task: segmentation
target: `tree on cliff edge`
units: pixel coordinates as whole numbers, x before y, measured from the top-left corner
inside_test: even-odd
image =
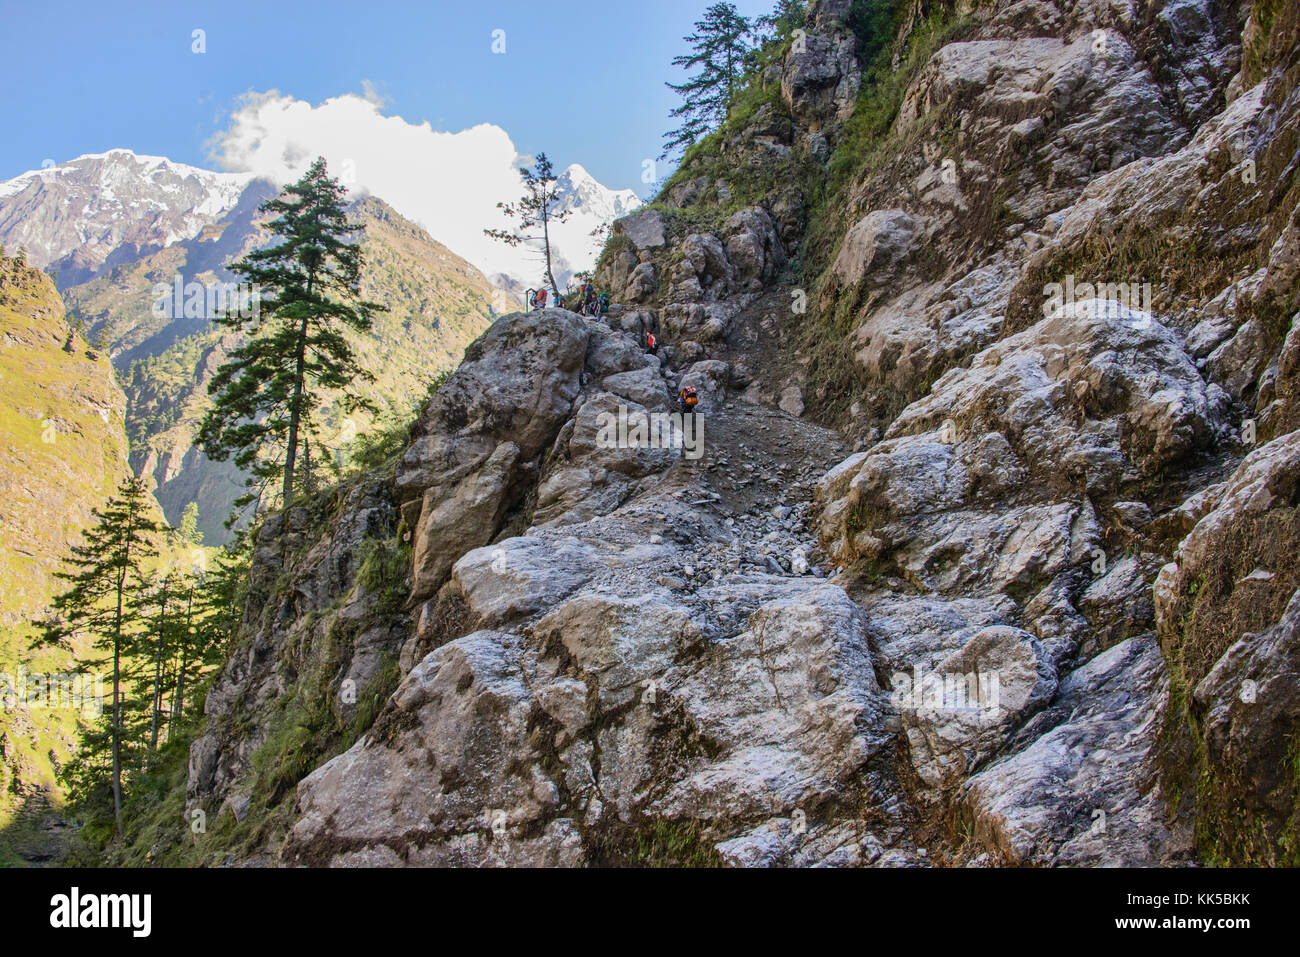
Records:
[[[549,230],[551,223],[562,223],[570,216],[570,210],[559,210],[559,195],[555,185],[558,179],[546,154],[541,152],[536,158],[534,169],[521,168],[519,172],[525,188],[525,194],[514,204],[500,203],[496,204],[507,217],[517,221],[515,230],[484,229],[486,235],[514,247],[526,242],[540,240],[543,246],[547,277],[554,299],[560,298],[553,272]],[[542,236],[526,236],[523,232],[541,226]]]
[[[807,13],[807,0],[778,0],[770,14],[758,17],[755,22],[756,26],[766,34],[760,38],[760,43],[785,40],[794,35],[795,31],[805,25]]]
[[[703,19],[695,24],[695,32],[684,38],[692,47],[692,53],[675,57],[672,64],[697,73],[682,84],[665,84],[683,97],[685,102],[671,111],[671,116],[682,119],[682,125],[666,135],[663,158],[690,146],[718,127],[724,121],[738,82],[741,78],[748,47],[747,39],[752,33],[752,26],[731,3],[719,2],[707,8]]]
[[[343,332],[368,332],[373,314],[385,308],[361,298],[362,249],[358,238],[365,226],[349,221],[345,208],[346,189],[328,175],[325,160],[319,157],[300,180],[260,208],[278,217],[265,226],[284,241],[252,252],[229,267],[260,293],[251,319],[235,312],[214,318],[214,324],[249,338],[217,372],[208,388],[215,401],[200,427],[199,442],[209,458],[220,461],[234,455],[234,462],[251,473],[249,486],[281,478],[284,504],[292,502],[298,453],[325,391],[340,394],[346,409],[370,407],[355,387],[373,378],[358,362]],[[236,503],[241,506],[257,497],[250,492]]]

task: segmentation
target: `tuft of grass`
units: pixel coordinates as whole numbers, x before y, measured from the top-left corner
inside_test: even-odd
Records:
[[[638,834],[632,862],[638,866],[653,868],[716,868],[722,866],[722,861],[712,844],[704,835],[704,827],[699,821],[673,821],[657,818]]]
[[[373,538],[364,540],[362,557],[357,576],[358,583],[377,597],[376,614],[384,618],[398,613],[410,596],[410,574],[412,559],[410,546],[394,538],[382,540]]]

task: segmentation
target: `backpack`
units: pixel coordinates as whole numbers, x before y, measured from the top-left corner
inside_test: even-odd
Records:
[[[698,403],[698,396],[694,388],[689,386],[681,391],[681,399],[686,408],[693,410]]]

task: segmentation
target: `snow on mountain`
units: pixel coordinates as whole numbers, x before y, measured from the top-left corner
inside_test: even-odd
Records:
[[[572,164],[557,177],[556,190],[559,197],[558,212],[569,212],[564,223],[552,222],[549,227],[554,278],[562,290],[567,286],[575,273],[592,270],[603,246],[605,229],[610,223],[640,207],[643,203],[632,189],[613,190],[600,183],[582,165]],[[545,258],[539,238],[515,247],[492,243],[485,249],[471,249],[462,253],[491,278],[496,287],[521,297],[524,288],[535,287],[545,282]],[[426,227],[439,240],[455,249],[455,237],[438,234],[449,230],[447,224],[426,223]],[[540,238],[540,227],[528,232]]]
[[[62,164],[28,172],[0,184],[0,242],[11,250],[26,246],[29,263],[42,268],[54,267],[61,288],[94,278],[121,262],[132,261],[152,251],[194,238],[205,228],[227,217],[242,201],[256,177],[250,173],[217,173],[120,148],[100,154],[88,154]],[[603,228],[642,205],[634,191],[607,189],[579,164],[564,169],[557,182],[561,210],[570,213],[567,222],[551,225],[554,274],[562,288],[574,273],[593,268],[603,243]],[[540,243],[529,243],[517,248],[479,242],[463,252],[448,231],[481,237],[481,224],[422,223],[434,236],[486,274],[506,277],[496,285],[504,289],[539,285],[544,272]]]
[[[62,285],[91,278],[118,262],[131,260],[148,251],[190,239],[235,208],[255,177],[240,173],[217,173],[124,149],[114,149],[102,154],[87,154],[65,163],[32,171],[0,183],[0,240],[10,251],[25,246],[29,263],[42,268],[55,267]]]
[[[569,219],[552,227],[552,238],[573,271],[586,271],[593,267],[604,243],[604,227],[641,206],[642,202],[633,190],[612,190],[602,185],[580,165],[572,164],[559,176],[556,186],[560,199],[559,211],[569,213]],[[558,274],[555,279],[563,285],[563,281]]]

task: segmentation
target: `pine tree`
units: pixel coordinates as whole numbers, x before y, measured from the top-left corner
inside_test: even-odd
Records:
[[[372,407],[355,387],[374,378],[359,364],[343,332],[369,332],[372,315],[385,307],[361,298],[362,247],[356,238],[365,227],[348,219],[345,209],[346,189],[328,175],[324,159],[317,159],[306,174],[278,197],[263,204],[261,210],[278,216],[265,227],[284,241],[252,253],[228,267],[259,290],[258,307],[250,320],[236,314],[215,318],[215,323],[233,333],[249,333],[248,342],[232,351],[229,360],[219,368],[208,388],[215,400],[200,429],[200,443],[210,459],[225,460],[233,454],[235,463],[251,472],[250,487],[281,478],[283,503],[292,502],[298,452],[325,391],[337,389],[347,410]],[[237,503],[241,506],[259,496],[250,492]]]
[[[127,728],[127,710],[124,686],[132,676],[131,667],[137,655],[137,631],[130,617],[132,597],[144,588],[143,563],[157,555],[153,538],[162,531],[151,517],[146,489],[138,478],[126,479],[102,510],[94,511],[95,524],[86,531],[83,543],[73,547],[65,569],[56,574],[69,588],[53,599],[54,620],[47,625],[44,641],[67,646],[75,634],[88,633],[94,637],[94,648],[108,655],[112,662],[112,697],[105,730],[88,735],[82,746],[92,754],[111,751],[111,786],[117,835],[123,835],[122,806],[123,750]],[[108,663],[106,659],[86,664],[97,666]]]
[[[197,529],[199,511],[197,501],[191,501],[184,508],[179,526],[177,528],[177,535],[183,544],[194,545],[200,545],[204,536]]]
[[[243,610],[243,590],[247,582],[251,558],[246,538],[218,553],[208,570],[188,579],[184,588],[184,617],[175,651],[175,678],[172,689],[174,703],[170,710],[171,722],[183,722],[190,690],[206,670],[219,665],[224,658],[225,648],[237,632]]]
[[[695,143],[720,125],[725,120],[749,47],[746,39],[752,35],[751,25],[731,3],[719,2],[707,8],[703,19],[695,24],[695,33],[683,38],[692,45],[693,53],[674,57],[672,64],[697,73],[684,84],[666,84],[684,98],[684,102],[670,112],[673,117],[684,119],[681,126],[665,135],[666,144],[660,158],[664,158]]]
[[[555,184],[558,178],[554,173],[553,166],[544,152],[536,157],[534,169],[521,168],[520,173],[525,189],[524,195],[514,204],[501,203],[497,204],[507,217],[517,221],[515,230],[486,229],[484,234],[515,247],[525,242],[541,239],[545,255],[546,275],[553,297],[558,299],[559,293],[553,274],[549,228],[551,223],[563,223],[569,218],[570,210],[558,211],[559,197]],[[540,237],[523,236],[523,232],[541,226],[542,233]]]
[[[195,626],[195,610],[196,593],[200,590],[198,581],[190,578],[185,586],[183,619],[174,651],[172,666],[173,679],[171,685],[172,694],[169,709],[169,724],[182,721],[186,689],[192,671],[204,664],[203,649],[205,633]],[[171,739],[170,726],[167,739]]]
[[[147,675],[147,683],[152,689],[149,706],[149,734],[148,753],[156,753],[163,722],[162,716],[164,704],[168,698],[167,682],[169,678],[171,658],[183,639],[180,633],[183,626],[184,584],[175,572],[156,577],[151,587],[137,598],[133,610],[138,620],[148,626],[142,641],[149,653],[151,674]]]

